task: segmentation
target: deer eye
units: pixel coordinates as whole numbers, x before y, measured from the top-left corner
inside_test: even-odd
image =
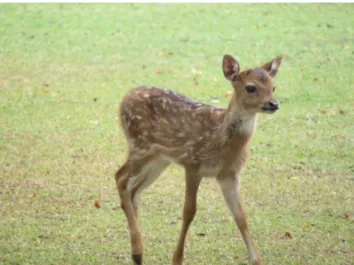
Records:
[[[247,93],[252,94],[250,93],[255,93],[257,89],[256,86],[255,86],[249,85],[251,86],[246,86],[246,89]]]

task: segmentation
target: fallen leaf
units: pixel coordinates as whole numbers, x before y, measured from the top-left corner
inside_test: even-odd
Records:
[[[99,205],[99,200],[96,200],[94,204],[94,207],[98,209],[101,208],[100,203]]]
[[[311,224],[308,224],[304,225],[304,228],[307,229],[311,229],[312,227],[312,225]]]
[[[285,232],[284,237],[286,239],[292,239],[293,237],[290,232]]]
[[[339,111],[340,114],[344,114],[344,112],[341,108]]]
[[[203,237],[207,235],[204,233],[199,233],[196,235],[200,236],[204,236]]]
[[[111,252],[112,257],[116,259],[119,259],[120,257],[120,255],[119,254],[115,252]]]
[[[318,78],[316,77],[312,80],[317,81],[318,81]]]
[[[30,194],[26,196],[29,198],[35,198],[36,196],[36,194]]]
[[[156,73],[157,75],[161,75],[165,73],[162,71],[157,71]]]
[[[351,219],[349,215],[347,214],[345,214],[345,219],[348,221],[352,220]]]

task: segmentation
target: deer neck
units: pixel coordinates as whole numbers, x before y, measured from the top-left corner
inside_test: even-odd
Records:
[[[225,111],[223,121],[220,127],[220,133],[224,139],[229,140],[234,138],[238,138],[241,136],[248,138],[252,136],[255,130],[257,121],[257,114],[250,113],[245,110],[234,103],[232,99],[228,107]]]

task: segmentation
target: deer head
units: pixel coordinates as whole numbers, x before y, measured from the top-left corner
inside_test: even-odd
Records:
[[[273,83],[273,79],[276,75],[282,60],[281,56],[277,57],[269,62],[258,68],[250,69],[240,72],[240,66],[236,59],[229,55],[224,55],[222,67],[224,75],[231,83],[233,87],[233,93],[232,102],[240,111],[252,114],[261,113],[273,113],[279,109],[279,103],[274,99],[273,95],[275,88]]]

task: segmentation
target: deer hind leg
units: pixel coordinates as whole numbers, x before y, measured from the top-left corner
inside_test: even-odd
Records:
[[[133,205],[136,217],[138,216],[138,203],[140,195],[144,189],[148,188],[163,172],[168,166],[169,166],[170,162],[163,160],[154,160],[149,163],[144,170],[144,171],[134,184],[132,188],[131,194],[131,198]]]
[[[175,265],[180,265],[183,263],[184,249],[185,241],[189,227],[195,216],[197,209],[197,194],[198,190],[201,180],[201,178],[196,171],[192,170],[186,168],[186,174],[185,176],[186,180],[184,209],[183,210],[183,219],[182,228],[180,232],[179,239],[177,247],[174,252],[172,264]]]
[[[132,258],[135,265],[143,265],[143,247],[140,229],[137,219],[132,201],[131,196],[133,184],[143,176],[144,171],[151,160],[151,158],[146,158],[139,160],[129,160],[117,171],[115,176],[116,180],[116,183],[120,198],[121,202],[121,207],[126,217],[130,234],[132,254]]]
[[[229,174],[231,175],[221,178],[219,178],[218,181],[222,190],[224,198],[233,216],[240,231],[244,241],[247,247],[251,261],[253,265],[261,265],[263,264],[260,257],[257,253],[252,239],[248,229],[247,217],[243,209],[241,198],[239,192],[239,187],[238,178],[233,174]]]

